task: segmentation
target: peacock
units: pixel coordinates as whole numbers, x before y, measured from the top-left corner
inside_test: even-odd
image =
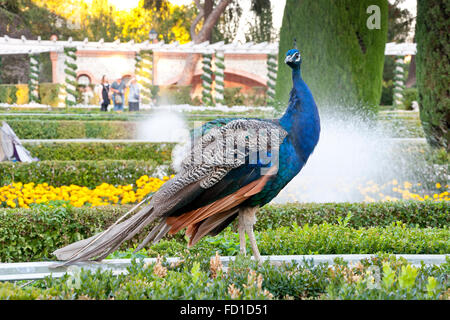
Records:
[[[237,217],[240,243],[240,253],[246,254],[246,234],[248,235],[254,258],[261,262],[260,255],[253,230],[258,209],[272,200],[302,169],[318,142],[320,133],[320,120],[318,110],[311,92],[301,75],[302,56],[296,46],[292,49],[286,52],[285,62],[292,70],[293,87],[290,94],[288,106],[283,116],[278,119],[234,118],[221,118],[206,123],[191,132],[193,144],[182,162],[178,173],[149,198],[142,201],[103,232],[54,251],[53,254],[66,265],[81,261],[102,260],[115,250],[125,241],[130,239],[151,223],[156,224],[136,250],[140,250],[151,241],[155,243],[168,234],[173,234],[185,229],[189,239],[188,247],[195,245],[205,235],[215,236],[227,227]],[[125,220],[129,216],[138,209],[139,211]]]

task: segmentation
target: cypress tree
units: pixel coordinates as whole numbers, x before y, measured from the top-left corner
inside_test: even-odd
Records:
[[[450,80],[449,76],[450,72],[450,63],[449,59],[450,47],[450,38],[449,34],[450,26],[450,3],[445,0],[418,0],[417,13],[416,38],[417,44],[416,66],[417,78],[417,84],[419,96],[420,118],[429,143],[433,146],[446,148],[448,153],[450,150],[450,134],[449,130],[450,122]]]
[[[284,63],[285,53],[292,48],[294,38],[297,39],[298,48],[303,58],[302,73],[304,79],[310,88],[320,109],[330,108],[337,110],[343,107],[343,111],[356,112],[362,110],[362,114],[372,113],[376,111],[381,97],[384,52],[387,34],[387,25],[388,7],[387,0],[287,0],[280,35],[280,45],[278,61],[280,66]],[[291,85],[289,68],[278,67],[276,97],[279,102],[286,107]],[[372,4],[379,7],[379,28],[369,29],[368,20],[373,23],[373,12],[366,11]]]

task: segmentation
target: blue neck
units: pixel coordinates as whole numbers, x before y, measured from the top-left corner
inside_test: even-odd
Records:
[[[290,96],[288,107],[284,115],[280,118],[279,123],[289,134],[294,146],[299,154],[306,160],[312,152],[318,140],[320,132],[320,121],[317,107],[311,92],[307,85],[302,79],[300,67],[295,67],[292,72],[293,86]]]

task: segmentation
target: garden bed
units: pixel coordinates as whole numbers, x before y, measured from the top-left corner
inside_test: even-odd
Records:
[[[30,163],[12,162],[0,162],[0,185],[4,186],[15,182],[28,183],[32,182],[36,184],[43,183],[54,187],[76,185],[89,188],[94,188],[104,183],[116,185],[121,185],[132,184],[141,177],[145,175],[154,175],[158,176],[171,174],[172,170],[166,166],[159,166],[156,160],[77,160],[75,161],[42,161]]]
[[[339,258],[335,259],[333,268],[327,262],[316,265],[306,260],[304,264],[286,263],[278,267],[267,262],[260,265],[247,258],[239,257],[229,263],[227,272],[222,271],[222,265],[218,256],[211,258],[205,255],[196,256],[186,255],[181,263],[170,263],[159,259],[154,263],[145,263],[141,260],[134,260],[125,274],[116,275],[109,271],[77,270],[60,278],[48,278],[30,283],[0,283],[0,299],[75,299],[154,300],[181,299],[186,300],[227,299],[352,299],[370,300],[379,299],[449,299],[450,295],[447,276],[450,265],[450,260],[438,266],[411,266],[404,259],[386,255],[365,259],[355,265],[351,265]]]

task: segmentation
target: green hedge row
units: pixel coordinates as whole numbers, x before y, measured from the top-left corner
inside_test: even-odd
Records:
[[[355,267],[335,258],[333,269],[326,263],[315,265],[308,261],[304,264],[289,263],[278,266],[266,262],[260,265],[250,259],[239,256],[228,264],[228,272],[224,272],[221,268],[209,262],[209,257],[202,256],[198,257],[187,256],[180,264],[170,264],[163,260],[156,263],[146,264],[140,260],[133,260],[126,274],[115,275],[110,271],[92,271],[83,269],[78,272],[67,274],[60,278],[48,278],[34,282],[0,283],[0,300],[50,299],[149,300],[171,300],[175,299],[198,300],[236,299],[240,300],[285,299],[303,299],[402,300],[416,299],[425,300],[447,300],[449,296],[447,275],[450,264],[447,262],[439,266],[412,266],[403,259],[385,255],[363,260]],[[373,276],[378,276],[375,284]],[[173,314],[181,312],[177,309]]]
[[[29,209],[0,209],[0,261],[5,262],[33,261],[51,258],[50,253],[58,248],[80,239],[85,238],[105,229],[131,208],[129,206],[115,207],[79,208],[50,205],[36,205]],[[405,202],[362,204],[327,204],[283,205],[265,206],[260,212],[255,230],[259,231],[290,227],[295,223],[300,225],[329,223],[352,229],[375,226],[385,227],[396,221],[400,221],[406,225],[416,225],[422,228],[427,227],[442,228],[449,225],[449,215],[450,205],[446,203],[422,202]],[[203,242],[209,249],[221,249],[228,253],[237,252],[239,242],[236,236],[227,235],[225,241],[219,236]],[[183,232],[167,238],[177,241],[161,241],[156,248],[161,252],[165,250],[169,253],[175,253],[185,247]],[[123,245],[122,249],[136,245],[145,238],[146,232],[153,226],[150,225],[134,238]],[[431,249],[433,245],[423,239],[409,245],[412,246],[424,246],[424,242]],[[423,233],[427,234],[427,229],[415,229]],[[329,229],[328,236],[332,237],[333,230]],[[396,228],[401,236],[406,233]],[[447,251],[448,253],[448,228],[447,230]],[[351,218],[347,218],[348,212],[352,214]],[[377,238],[376,234],[372,234],[373,240]],[[332,240],[321,237],[322,241]],[[406,238],[398,241],[403,243]],[[235,224],[231,229],[236,229]],[[434,233],[439,231],[429,231]]]
[[[73,184],[85,187],[93,188],[103,183],[122,185],[133,183],[140,177],[144,175],[151,175],[155,174],[158,167],[157,163],[153,160],[146,161],[140,160],[112,160],[92,161],[89,160],[85,161],[42,161],[30,163],[10,162],[0,162],[0,185],[7,185],[13,182],[20,182],[27,183],[31,182],[40,183],[47,183],[53,186],[69,185]]]
[[[158,105],[175,104],[180,104],[201,105],[200,99],[191,99],[192,86],[187,86],[170,85],[166,86],[150,86],[153,99]],[[254,87],[243,93],[241,86],[232,88],[225,88],[224,93],[225,104],[229,106],[240,105],[247,105],[260,106],[265,105],[266,95],[266,87]],[[50,83],[40,83],[38,88],[39,92],[40,103],[54,107],[58,106],[58,97],[60,84]],[[24,85],[2,84],[0,87],[0,103],[15,104],[13,103],[24,104],[29,102],[28,94],[20,100],[17,96],[18,86]],[[77,85],[77,103],[83,103],[82,92],[86,86]],[[94,104],[98,102],[98,96],[90,99],[89,103]],[[127,99],[128,91],[125,94],[125,101],[127,104]],[[89,85],[93,89],[94,85]]]
[[[31,152],[32,156],[44,160],[58,160],[62,161],[73,160],[152,160],[159,164],[166,164],[171,161],[171,155],[174,144],[168,143],[111,143],[89,142],[74,142],[70,143],[62,142],[46,142],[44,143],[24,143],[24,147]]]
[[[68,121],[64,120],[56,121],[26,120],[9,120],[8,123],[20,139],[76,139],[89,138],[112,139],[134,139],[136,136],[136,123],[129,121]]]
[[[396,221],[400,221],[409,226],[418,226],[422,228],[429,227],[435,227],[439,228],[450,225],[450,203],[443,201],[439,202],[427,201],[423,202],[417,201],[398,201],[396,202],[352,203],[325,203],[321,204],[317,203],[296,203],[280,205],[267,205],[262,208],[257,216],[258,221],[255,226],[256,230],[262,230],[282,226],[290,226],[295,222],[300,225],[307,223],[312,224],[319,224],[324,222],[333,223],[337,223],[343,219],[350,213],[352,218],[347,222],[349,226],[356,228],[371,226],[387,226]]]

